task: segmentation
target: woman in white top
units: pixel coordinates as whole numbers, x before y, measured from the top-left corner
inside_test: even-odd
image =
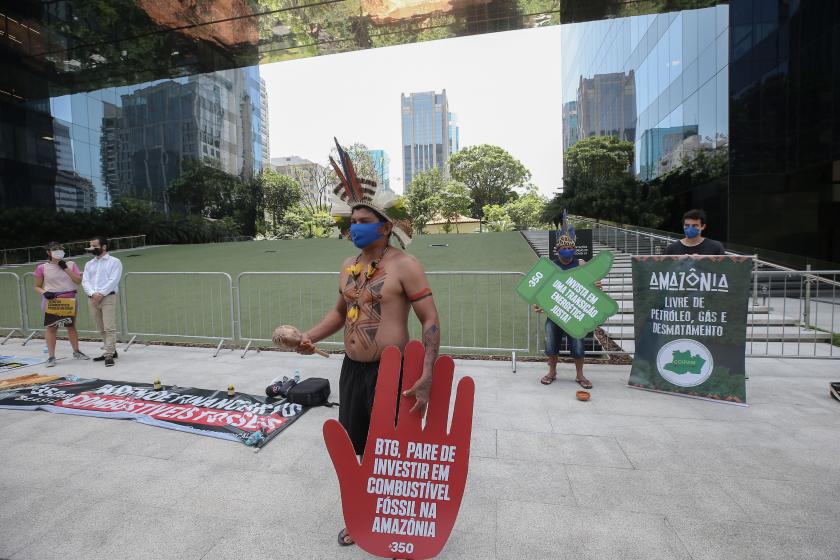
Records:
[[[76,309],[75,303],[77,287],[81,282],[81,272],[74,261],[66,262],[64,258],[65,254],[63,247],[58,242],[50,242],[46,247],[48,261],[37,266],[35,272],[35,291],[42,295],[42,309],[44,313],[45,338],[49,353],[47,367],[52,367],[56,365],[55,352],[57,333],[59,326],[66,327],[73,351],[73,358],[85,360],[90,359],[79,349],[78,333],[75,325]],[[68,302],[62,306],[56,306],[57,300],[72,300],[72,304]],[[51,303],[49,310],[47,305],[48,299]]]

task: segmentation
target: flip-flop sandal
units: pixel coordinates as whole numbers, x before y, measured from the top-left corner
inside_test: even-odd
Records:
[[[576,378],[575,380],[582,388],[587,389],[591,389],[593,385],[592,384],[589,380],[584,380],[578,379]]]
[[[544,385],[549,385],[553,383],[556,379],[556,376],[552,377],[551,376],[547,375],[542,378],[541,378],[540,382]]]
[[[347,542],[346,539],[351,538],[348,534],[346,528],[343,528],[338,535],[338,544],[341,546],[351,546],[356,543],[353,541]]]

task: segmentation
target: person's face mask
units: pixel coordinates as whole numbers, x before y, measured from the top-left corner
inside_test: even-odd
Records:
[[[64,258],[65,254],[66,253],[62,250],[54,250],[50,252],[50,255],[52,259],[60,260]]]
[[[687,238],[691,239],[696,237],[700,235],[701,231],[697,226],[693,225],[689,225],[684,227],[684,233]]]
[[[384,235],[379,231],[387,222],[379,222],[377,223],[363,223],[351,224],[350,229],[351,239],[355,246],[362,249],[373,243]]]
[[[565,248],[557,250],[557,253],[560,258],[564,260],[570,260],[574,257],[576,252],[574,248]]]

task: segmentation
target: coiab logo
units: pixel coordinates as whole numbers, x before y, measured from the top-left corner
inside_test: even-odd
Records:
[[[706,346],[696,340],[688,339],[676,339],[662,346],[657,355],[656,363],[658,372],[664,379],[673,384],[682,387],[693,387],[704,383],[710,376],[714,367],[713,356]]]

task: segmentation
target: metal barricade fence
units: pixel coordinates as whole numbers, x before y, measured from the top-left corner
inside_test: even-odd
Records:
[[[171,339],[189,339],[218,341],[214,357],[226,341],[233,341],[236,337],[233,288],[230,275],[222,272],[128,272],[123,276],[122,301],[122,311],[124,318],[124,334],[131,337],[127,348],[139,337],[159,337],[164,340]]]
[[[20,278],[17,274],[10,272],[0,272],[0,330],[9,330],[0,344],[5,344],[8,339],[16,332],[23,332],[26,326],[24,312],[23,296],[21,290],[21,282]]]
[[[215,356],[226,341],[247,343],[246,351],[254,341],[269,342],[274,328],[283,322],[305,328],[317,323],[338,299],[338,272],[242,272],[234,283],[228,274],[220,272],[129,272],[123,276],[118,319],[122,335],[131,337],[130,345],[138,337],[156,337],[162,340],[190,339],[218,341]],[[747,324],[747,357],[772,357],[840,358],[840,271],[793,271],[755,270]],[[524,274],[517,272],[457,272],[427,272],[440,318],[443,350],[477,353],[540,353],[543,348],[543,315],[532,321],[532,309],[515,294],[515,287]],[[24,344],[37,332],[44,332],[41,298],[34,290],[34,274],[0,273],[0,329],[10,329],[3,342],[17,331],[30,333]],[[590,338],[586,351],[597,354],[634,353],[634,319],[632,273],[628,270],[615,270],[604,281],[604,288],[619,304],[620,311],[601,327],[618,347],[603,348]],[[84,294],[79,288],[77,327],[80,332],[98,334]],[[411,338],[422,339],[420,324],[412,314],[409,325]],[[338,349],[344,344],[339,333],[320,343]]]
[[[0,265],[21,264],[26,264],[40,261],[45,258],[45,246],[34,246],[0,249]],[[146,235],[127,236],[108,238],[107,242],[109,251],[142,247],[146,246]],[[85,248],[89,246],[89,240],[63,242],[62,244],[70,258],[85,254]]]
[[[438,311],[442,332],[441,347],[448,350],[502,352],[530,352],[530,341],[531,315],[528,305],[517,297],[514,288],[524,275],[519,272],[428,272],[428,277]],[[304,329],[317,323],[336,303],[338,296],[338,272],[244,272],[237,276],[236,287],[238,307],[237,326],[240,341],[247,342],[246,351],[253,341],[268,342],[275,327],[279,324],[292,324]],[[410,337],[418,339],[422,338],[419,322],[413,315],[410,324]],[[342,337],[338,334],[318,344],[340,348],[343,344]]]
[[[289,324],[297,326],[302,330],[317,323],[335,305],[338,295],[338,272],[242,272],[236,278],[235,286],[237,305],[236,327],[239,342],[247,342],[246,351],[253,341],[270,342],[273,331],[280,324]],[[343,346],[341,336],[334,335],[318,344],[328,346]]]
[[[503,353],[530,352],[531,309],[516,293],[515,288],[524,276],[522,272],[501,272],[447,271],[426,273],[433,293],[441,327],[441,349],[471,352],[488,352]],[[415,316],[409,325],[411,339],[422,340],[421,326]]]
[[[44,312],[42,306],[43,297],[35,291],[35,273],[29,272],[23,276],[23,299],[27,324],[27,329],[31,331],[24,344],[30,340],[36,332],[44,332]],[[90,313],[88,305],[88,299],[80,284],[77,289],[77,314],[75,322],[78,333],[99,334],[99,331]],[[120,313],[118,306],[117,325],[122,325]]]
[[[108,249],[109,251],[113,251],[131,249],[142,247],[145,247],[146,243],[146,235],[137,235],[133,236],[129,236],[109,238],[107,239]]]
[[[774,271],[754,270],[747,317],[745,356],[753,358],[840,358],[840,271]],[[635,347],[635,312],[633,299],[632,272],[613,272],[604,279],[603,289],[619,303],[619,313],[609,318],[601,328],[620,349],[604,350],[593,344],[586,345],[587,352],[597,354],[633,354]],[[538,351],[544,348],[542,325],[544,318],[540,317],[538,323],[538,337],[536,347]]]
[[[750,303],[751,316],[757,319],[747,324],[747,356],[752,357],[840,358],[840,275],[840,271],[788,271],[758,270],[753,272],[755,288]]]

